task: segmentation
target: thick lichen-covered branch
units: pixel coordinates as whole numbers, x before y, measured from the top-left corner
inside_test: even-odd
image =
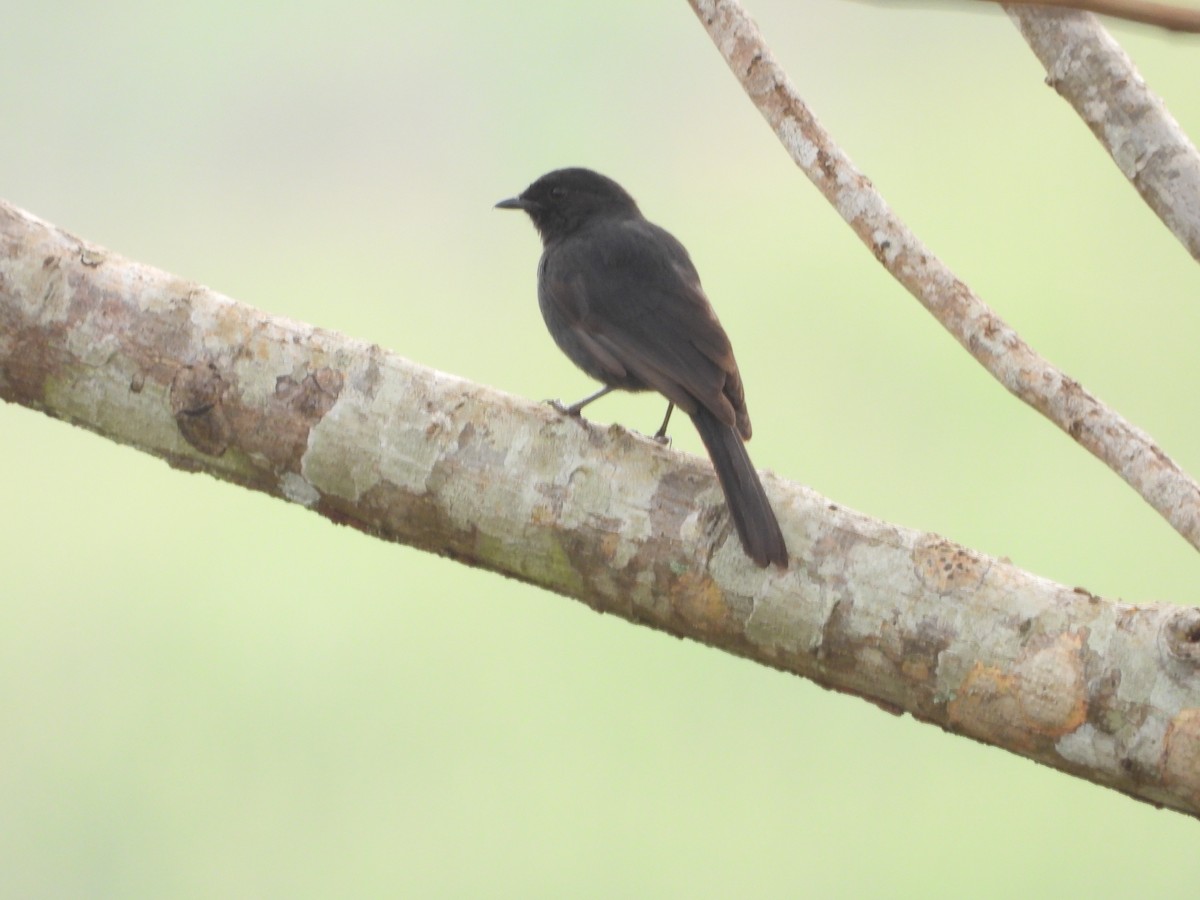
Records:
[[[710,465],[618,428],[602,428],[405,360],[374,345],[261,312],[194,284],[109,253],[0,202],[0,396],[145,451],[187,471],[200,471],[278,497],[383,539],[409,544],[544,587],[606,612],[806,677],[1156,804],[1200,816],[1200,609],[1120,604],[1048,581],[939,537],[893,526],[840,507],[802,486],[769,476],[765,479],[794,561],[788,572],[757,569],[740,549]]]

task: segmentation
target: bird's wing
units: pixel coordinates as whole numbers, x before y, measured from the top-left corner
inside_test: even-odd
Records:
[[[542,281],[544,300],[571,330],[579,348],[590,355],[590,366],[607,372],[617,384],[635,379],[660,392],[689,414],[700,404],[710,410],[718,419],[749,438],[750,428],[743,388],[731,345],[700,285],[699,277],[684,247],[667,232],[643,219],[604,221],[559,243],[547,256]]]

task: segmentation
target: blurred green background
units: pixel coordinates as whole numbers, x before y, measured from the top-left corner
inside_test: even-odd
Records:
[[[340,528],[302,510],[161,463],[19,407],[0,407],[0,891],[5,897],[654,896],[1173,896],[1200,876],[1197,823],[718,652],[594,614],[577,603]],[[689,247],[738,352],[755,424],[754,461],[879,518],[943,534],[1048,577],[1126,601],[1196,602],[1197,554],[1110,472],[995,384],[877,264],[789,161],[684,2],[486,3],[34,4],[5,1],[0,60],[0,196],[97,243],[271,311],[377,342],[419,362],[527,396],[577,398],[592,388],[545,336],[533,293],[539,243],[525,218],[490,208],[551,167],[582,163],[615,177]],[[914,229],[1035,347],[1150,434],[1190,472],[1199,472],[1200,272],[1115,169],[998,9],[973,5],[750,0],[749,7],[803,96]],[[1200,136],[1199,43],[1113,22],[1110,27],[1186,129]],[[662,407],[651,398],[605,399],[590,414],[648,432]],[[700,450],[685,424],[675,446]]]

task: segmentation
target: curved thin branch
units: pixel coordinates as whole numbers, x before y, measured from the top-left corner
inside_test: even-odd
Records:
[[[1048,418],[1125,480],[1192,545],[1200,550],[1200,487],[1143,432],[1097,399],[1074,380],[1042,358],[918,239],[893,212],[866,176],[857,169],[807,107],[781,67],[774,61],[759,31],[736,0],[688,0],[745,91],[775,131],[789,154],[893,277],[915,296],[975,359],[1008,390]]]
[[[1005,4],[1009,15],[1046,70],[1048,83],[1074,108],[1141,196],[1196,260],[1200,262],[1200,154],[1157,95],[1150,90],[1127,55],[1095,17],[1085,13]]]
[[[758,569],[743,554],[709,464],[614,427],[605,429],[423,367],[369,344],[249,308],[197,285],[107,253],[0,201],[0,396],[141,449],[182,469],[203,472],[302,505],[334,521],[542,586],[623,618],[783,669],[1156,804],[1200,817],[1200,609],[1162,605],[1131,607],[1050,582],[931,534],[899,528],[842,508],[798,484],[765,478],[795,562],[788,572]]]

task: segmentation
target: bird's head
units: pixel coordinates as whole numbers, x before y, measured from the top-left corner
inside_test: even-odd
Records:
[[[498,202],[495,207],[503,209],[522,209],[529,215],[545,243],[567,236],[585,224],[606,216],[641,216],[636,204],[630,195],[615,181],[589,169],[581,168],[566,168],[553,171],[539,178],[517,196]]]

